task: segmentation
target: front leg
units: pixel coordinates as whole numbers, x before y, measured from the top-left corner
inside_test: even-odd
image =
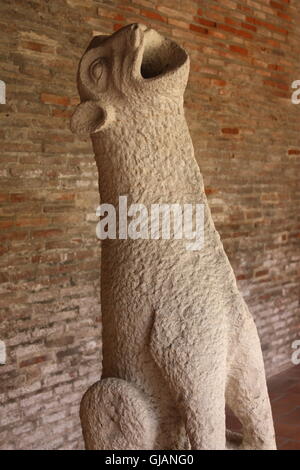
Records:
[[[168,317],[165,324],[164,317],[157,315],[151,340],[151,349],[153,356],[170,388],[185,423],[186,430],[192,450],[226,450],[225,407],[226,361],[226,336],[222,330],[222,325],[202,325],[202,328],[196,328],[191,319],[196,317],[192,311],[186,318],[185,322],[168,323]]]
[[[88,450],[149,450],[153,449],[156,438],[157,430],[157,421],[154,413],[147,399],[133,384],[117,378],[106,378],[96,383],[88,389],[81,402],[80,415],[85,443]]]
[[[243,440],[239,449],[256,450],[275,450],[276,446],[271,408],[269,399],[264,370],[264,366],[259,339],[255,324],[251,317],[246,317],[239,327],[239,339],[238,344],[232,345],[232,351],[230,359],[228,362],[228,373],[226,391],[226,403],[240,421],[243,427]]]

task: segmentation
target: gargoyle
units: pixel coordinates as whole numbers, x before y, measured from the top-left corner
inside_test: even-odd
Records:
[[[254,321],[237,287],[236,280],[211,216],[183,109],[183,94],[188,80],[189,60],[187,53],[175,42],[140,24],[132,24],[109,36],[95,36],[81,60],[78,73],[78,85],[81,101],[72,118],[71,126],[74,132],[90,134],[98,166],[101,202],[118,206],[119,196],[126,195],[129,201],[149,206],[161,203],[204,204],[204,246],[198,251],[186,250],[186,240],[178,239],[107,239],[102,242],[101,291],[103,334],[103,377],[87,391],[81,403],[81,419],[86,446],[90,449],[275,449],[273,424],[259,339]],[[240,438],[226,432],[225,413],[226,404],[241,421],[243,430]]]

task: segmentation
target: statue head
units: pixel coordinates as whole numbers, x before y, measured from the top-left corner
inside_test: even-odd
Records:
[[[146,106],[156,100],[164,97],[174,99],[182,96],[187,82],[189,70],[189,59],[187,53],[178,44],[141,24],[132,24],[121,29],[109,36],[98,36],[94,37],[80,61],[78,72],[78,86],[81,102],[72,116],[71,127],[74,132],[81,134],[87,133],[92,134],[104,129],[113,123],[116,113],[125,106],[141,107]]]

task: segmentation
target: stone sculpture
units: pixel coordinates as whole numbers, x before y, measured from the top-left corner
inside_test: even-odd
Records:
[[[237,287],[235,277],[211,217],[183,110],[183,94],[188,80],[189,60],[187,53],[173,41],[140,24],[132,24],[111,35],[95,37],[81,59],[78,74],[78,85],[81,101],[72,118],[71,127],[74,132],[91,134],[99,175],[101,202],[118,205],[119,195],[127,195],[129,201],[147,206],[155,203],[204,204],[204,247],[197,251],[186,250],[186,240],[107,239],[102,242],[101,291],[103,327],[103,378],[87,391],[81,403],[81,420],[87,449],[271,449],[275,448],[274,432],[260,344],[254,321]],[[243,433],[241,437],[225,431],[225,404],[229,407],[242,423]]]

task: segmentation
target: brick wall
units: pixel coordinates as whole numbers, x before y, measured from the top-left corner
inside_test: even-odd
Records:
[[[300,192],[298,184],[300,165],[299,107],[291,103],[291,83],[300,77],[299,51],[300,29],[300,5],[298,0],[152,0],[121,1],[73,0],[0,0],[0,79],[7,83],[7,105],[0,105],[1,172],[0,199],[1,254],[0,289],[0,338],[7,340],[8,364],[0,367],[0,448],[66,449],[81,448],[82,442],[78,414],[78,404],[84,390],[100,376],[99,264],[100,248],[95,236],[95,210],[98,204],[97,173],[89,140],[76,139],[69,130],[69,118],[77,101],[75,78],[78,61],[92,34],[109,33],[128,23],[137,21],[149,24],[183,44],[191,54],[191,73],[185,103],[188,119],[214,219],[246,299],[255,317],[262,341],[267,370],[270,375],[290,365],[291,341],[299,336],[300,226],[299,212]]]

